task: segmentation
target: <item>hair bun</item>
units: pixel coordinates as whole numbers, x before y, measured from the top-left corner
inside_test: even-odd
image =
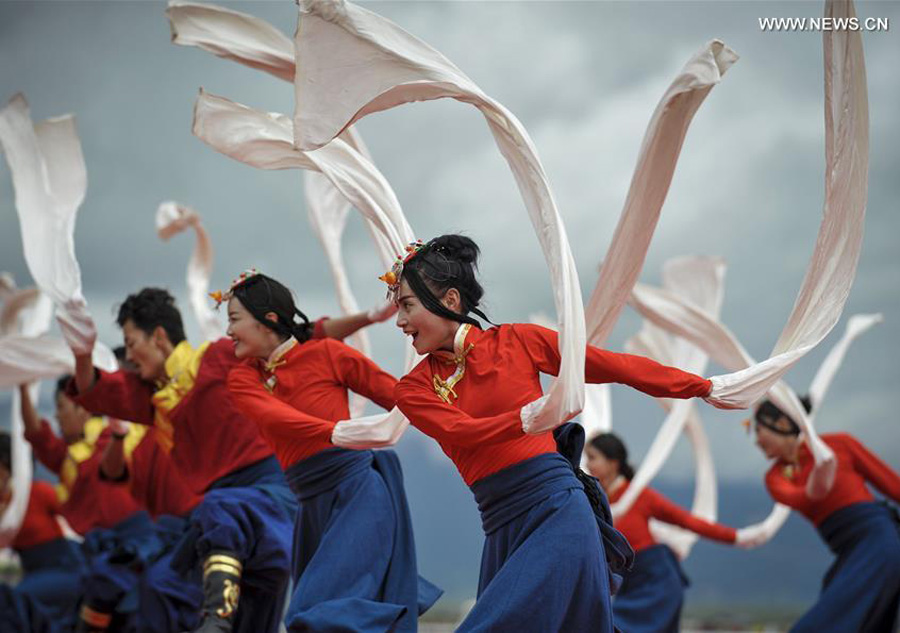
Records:
[[[431,240],[431,248],[437,252],[442,252],[450,259],[467,264],[477,265],[477,261],[480,254],[480,250],[476,243],[470,238],[466,236],[458,234],[448,234],[437,237]]]

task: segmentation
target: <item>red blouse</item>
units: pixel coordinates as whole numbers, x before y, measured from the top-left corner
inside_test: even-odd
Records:
[[[336,422],[349,418],[347,389],[365,396],[388,411],[394,406],[393,395],[397,380],[360,352],[334,339],[314,339],[294,346],[268,363],[255,359],[248,359],[232,369],[228,379],[228,386],[233,402],[246,417],[255,421],[263,435],[274,449],[282,467],[286,469],[299,461],[333,446],[330,440]]]
[[[125,487],[101,480],[99,469],[105,447],[110,440],[110,430],[105,426],[94,441],[83,440],[68,447],[64,440],[55,435],[46,420],[42,420],[40,429],[33,433],[26,432],[25,437],[31,443],[34,454],[39,461],[60,477],[62,493],[65,497],[61,506],[61,513],[77,533],[84,534],[94,527],[110,528],[140,509]],[[86,426],[86,435],[88,427],[102,424],[101,420],[93,417]]]
[[[560,363],[556,332],[536,325],[517,324],[495,327],[485,331],[472,327],[465,336],[463,347],[467,349],[463,377],[453,386],[452,405],[445,402],[436,392],[436,378],[446,381],[458,366],[453,354],[438,352],[429,355],[398,383],[395,393],[398,406],[417,428],[437,440],[469,485],[489,475],[527,459],[556,450],[552,432],[526,436],[521,428],[520,407],[542,396],[540,373],[557,375]],[[587,346],[586,381],[593,383],[620,383],[629,385],[652,396],[676,398],[702,397],[709,394],[711,382],[698,376],[660,364],[644,357],[611,352]]]
[[[169,456],[163,449],[155,437],[155,428],[151,427],[131,454],[128,464],[128,483],[131,494],[140,505],[146,508],[153,517],[163,514],[186,516],[202,499],[202,495],[196,494],[189,489]]]
[[[193,351],[186,343],[179,344],[167,362],[167,368],[176,353],[185,357],[183,366],[170,373],[172,382],[158,390],[133,372],[121,371],[110,373],[98,370],[96,383],[84,394],[71,393],[75,400],[88,410],[143,424],[157,425],[157,438],[169,454],[190,490],[200,495],[219,478],[272,456],[272,450],[261,437],[256,426],[236,409],[227,390],[226,382],[229,371],[239,363],[233,352],[233,342],[224,338]],[[73,380],[70,384],[70,392],[74,390]]]
[[[686,529],[706,538],[726,543],[733,543],[736,536],[736,529],[718,523],[707,521],[692,514],[674,503],[658,492],[650,488],[644,488],[627,513],[614,520],[614,527],[625,535],[635,552],[646,549],[656,544],[651,532],[649,522],[651,518]],[[627,482],[609,496],[610,503],[617,503],[631,484]]]
[[[813,456],[805,444],[800,445],[797,466],[791,466],[781,461],[776,462],[768,471],[765,479],[766,485],[773,499],[800,512],[817,526],[834,512],[851,504],[873,500],[873,496],[866,486],[867,481],[886,496],[895,501],[900,501],[900,476],[849,433],[823,434],[822,439],[835,453],[837,461],[837,470],[833,487],[823,499],[817,500],[809,499],[806,494],[806,484],[814,464]]]
[[[28,505],[19,530],[11,545],[12,548],[18,551],[25,550],[63,537],[62,530],[56,518],[60,513],[61,508],[56,492],[51,484],[41,481],[32,481]]]

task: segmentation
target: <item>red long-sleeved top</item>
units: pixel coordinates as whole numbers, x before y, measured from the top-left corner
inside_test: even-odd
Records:
[[[837,461],[837,470],[833,487],[823,499],[813,500],[806,496],[806,484],[815,462],[807,446],[803,443],[799,449],[797,466],[792,467],[781,461],[776,462],[768,471],[765,479],[766,485],[773,499],[800,512],[817,526],[834,512],[851,504],[873,500],[873,496],[866,485],[867,481],[886,496],[895,501],[900,501],[900,476],[850,434],[845,433],[824,434],[820,438],[834,451]]]
[[[453,388],[458,397],[449,405],[436,394],[434,383],[435,375],[445,380],[455,371],[456,364],[449,353],[432,353],[399,382],[395,391],[397,405],[413,424],[426,434],[436,439],[469,485],[486,476],[530,458],[557,450],[551,432],[527,436],[521,429],[520,407],[542,396],[539,373],[558,375],[560,361],[556,332],[536,325],[517,324],[497,326],[486,331],[471,327],[462,346],[472,347],[465,357],[465,370],[462,378]],[[593,383],[620,383],[629,385],[652,396],[678,398],[707,396],[712,386],[708,380],[639,356],[611,352],[588,346],[586,358],[586,381]]]
[[[56,492],[51,484],[41,481],[33,481],[31,487],[27,508],[20,528],[10,547],[18,551],[25,550],[64,537],[56,517],[60,514],[61,506]]]
[[[99,470],[105,446],[110,440],[110,430],[100,418],[92,418],[85,424],[85,439],[70,446],[62,439],[55,435],[47,421],[42,419],[40,428],[35,432],[26,432],[25,437],[31,444],[34,454],[40,462],[59,476],[65,499],[61,506],[61,513],[77,533],[84,534],[94,527],[110,528],[140,509],[126,488],[101,480]]]
[[[736,529],[718,523],[707,521],[692,514],[674,503],[658,492],[650,488],[645,488],[628,511],[614,522],[615,527],[625,535],[635,552],[646,549],[656,544],[651,532],[649,522],[651,518],[686,529],[706,538],[726,543],[733,543],[736,536]],[[631,484],[627,481],[609,496],[610,503],[617,503]]]
[[[189,513],[202,499],[202,495],[196,494],[188,488],[180,473],[155,437],[156,429],[151,427],[131,454],[127,456],[128,476],[127,481],[132,497],[154,517],[164,514],[183,516]]]
[[[262,434],[273,447],[283,468],[287,468],[296,463],[328,448],[332,448],[331,435],[336,422],[349,418],[348,389],[364,396],[388,410],[394,407],[393,392],[398,381],[371,360],[351,347],[332,339],[317,339],[294,345],[280,356],[267,363],[257,359],[248,359],[231,370],[227,384],[234,403],[243,414],[256,422]]]
[[[157,427],[157,439],[166,450],[190,490],[201,495],[213,482],[226,475],[272,456],[272,451],[260,435],[256,426],[236,409],[228,392],[226,382],[229,371],[240,362],[234,355],[232,342],[225,338],[195,349],[186,342],[179,343],[165,363],[170,382],[158,389],[132,372],[122,371],[110,373],[97,369],[97,378],[92,388],[84,394],[76,394],[73,380],[68,387],[73,398],[86,409],[111,415],[121,419]]]

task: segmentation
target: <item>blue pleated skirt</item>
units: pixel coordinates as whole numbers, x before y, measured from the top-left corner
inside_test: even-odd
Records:
[[[689,583],[676,556],[667,545],[657,544],[636,553],[632,570],[625,577],[621,588],[613,600],[614,624],[626,633],[673,633],[679,630],[680,617],[684,599],[684,589]]]
[[[290,467],[286,473],[289,484],[300,504],[294,531],[294,572],[296,585],[285,622],[289,631],[380,633],[391,631],[416,632],[418,617],[436,601],[443,592],[417,575],[415,546],[399,461],[393,451],[354,451],[336,448],[321,452]]]
[[[863,502],[842,508],[826,518],[818,528],[819,534],[837,558],[826,573],[819,600],[792,628],[793,632],[848,631],[871,633],[895,631],[900,600],[900,530],[895,513],[883,503]]]
[[[541,455],[512,466],[480,480],[471,486],[480,510],[485,535],[477,602],[457,631],[528,632],[542,633],[559,631],[612,633],[614,629],[610,604],[610,587],[607,562],[596,517],[570,462],[559,453]]]
[[[10,595],[18,595],[24,600],[23,605],[31,601],[34,605],[24,609],[23,613],[35,612],[39,609],[43,612],[46,620],[57,625],[70,626],[74,620],[77,606],[82,594],[86,572],[85,560],[76,542],[62,538],[58,538],[34,547],[18,551],[23,569],[24,576]]]

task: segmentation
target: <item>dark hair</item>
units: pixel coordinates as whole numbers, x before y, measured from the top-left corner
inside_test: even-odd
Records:
[[[69,382],[73,379],[73,375],[69,374],[66,374],[57,379],[54,395],[54,397],[58,397],[61,394],[65,395]]]
[[[618,461],[620,474],[630,481],[634,477],[635,471],[628,461],[628,452],[626,446],[620,438],[612,433],[603,433],[593,437],[589,442],[590,446],[603,454],[607,459]]]
[[[754,413],[754,419],[756,423],[765,427],[776,433],[783,435],[799,435],[800,429],[798,424],[769,399],[767,399],[761,402]],[[804,408],[806,413],[810,413],[812,408],[811,399],[806,395],[800,397],[800,401]],[[783,418],[787,423],[779,422]]]
[[[11,438],[9,433],[5,432],[0,432],[0,465],[6,468],[7,471],[12,472],[11,449]]]
[[[117,323],[122,328],[128,319],[139,329],[150,336],[157,327],[162,327],[173,345],[177,345],[186,339],[180,311],[175,307],[175,299],[167,290],[159,288],[144,288],[136,294],[129,295],[118,308]]]
[[[313,327],[306,315],[296,307],[291,291],[281,283],[266,275],[259,273],[248,278],[232,288],[232,293],[253,316],[258,321],[284,338],[292,336],[300,342],[305,342],[311,337]],[[271,312],[277,316],[277,321],[268,320],[265,315]]]
[[[492,323],[478,307],[484,291],[476,277],[477,263],[481,250],[471,238],[457,234],[448,234],[432,239],[411,259],[403,267],[402,279],[406,279],[410,287],[426,309],[439,316],[462,323],[467,323],[478,326],[478,322],[466,315],[472,312],[485,321]],[[456,313],[444,306],[439,299],[451,288],[456,288],[460,295],[462,313]]]

